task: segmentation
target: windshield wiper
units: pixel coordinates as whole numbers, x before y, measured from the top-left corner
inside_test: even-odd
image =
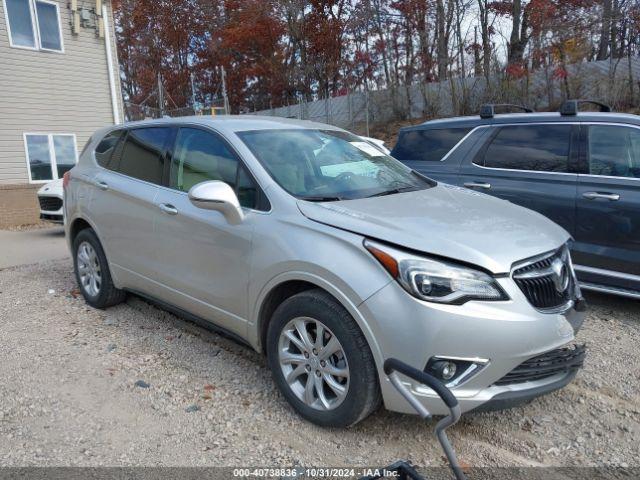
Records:
[[[415,186],[412,186],[408,187],[398,188],[387,190],[370,195],[365,198],[368,198],[377,197],[390,195],[400,193],[419,190],[420,188]]]
[[[300,199],[303,200],[313,202],[338,201],[343,200],[343,198],[336,196],[301,196]]]

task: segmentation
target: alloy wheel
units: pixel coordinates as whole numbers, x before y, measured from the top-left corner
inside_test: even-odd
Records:
[[[81,286],[86,293],[93,297],[97,296],[100,292],[102,281],[102,275],[99,260],[96,251],[90,243],[86,242],[82,242],[79,246],[77,252],[77,267]]]
[[[278,349],[278,359],[285,380],[296,397],[308,406],[318,410],[331,410],[337,408],[346,398],[349,386],[349,367],[343,348],[338,339],[321,321],[307,317],[297,317],[287,323],[280,335]]]

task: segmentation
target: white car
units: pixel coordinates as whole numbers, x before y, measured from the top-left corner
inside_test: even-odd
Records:
[[[63,179],[58,179],[46,184],[38,190],[37,194],[40,207],[40,219],[50,221],[56,223],[63,223]]]

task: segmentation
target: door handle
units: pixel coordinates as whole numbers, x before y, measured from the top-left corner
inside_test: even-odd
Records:
[[[491,184],[482,182],[467,182],[469,183],[464,183],[464,187],[471,188],[476,188],[489,189],[491,188]]]
[[[592,192],[585,192],[582,196],[587,199],[591,200],[598,199],[606,199],[610,201],[617,201],[621,198],[619,194],[606,193]]]
[[[170,215],[177,215],[178,213],[178,209],[173,206],[174,205],[164,203],[157,206],[161,209],[160,210]]]
[[[108,190],[109,188],[108,184],[102,181],[96,181],[95,184],[95,186],[102,190]]]

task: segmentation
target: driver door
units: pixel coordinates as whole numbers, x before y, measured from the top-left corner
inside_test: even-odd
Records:
[[[226,182],[239,193],[240,204],[251,205],[256,198],[255,186],[242,163],[222,138],[210,130],[193,127],[183,127],[178,130],[174,149],[170,161],[168,186],[161,187],[156,199],[158,211],[156,223],[157,253],[160,257],[158,278],[165,290],[162,298],[169,298],[171,303],[189,312],[242,336],[246,335],[247,301],[247,288],[252,254],[251,246],[255,217],[248,211],[243,222],[232,226],[220,212],[197,208],[190,201],[187,193],[192,186],[205,181],[217,180]]]

